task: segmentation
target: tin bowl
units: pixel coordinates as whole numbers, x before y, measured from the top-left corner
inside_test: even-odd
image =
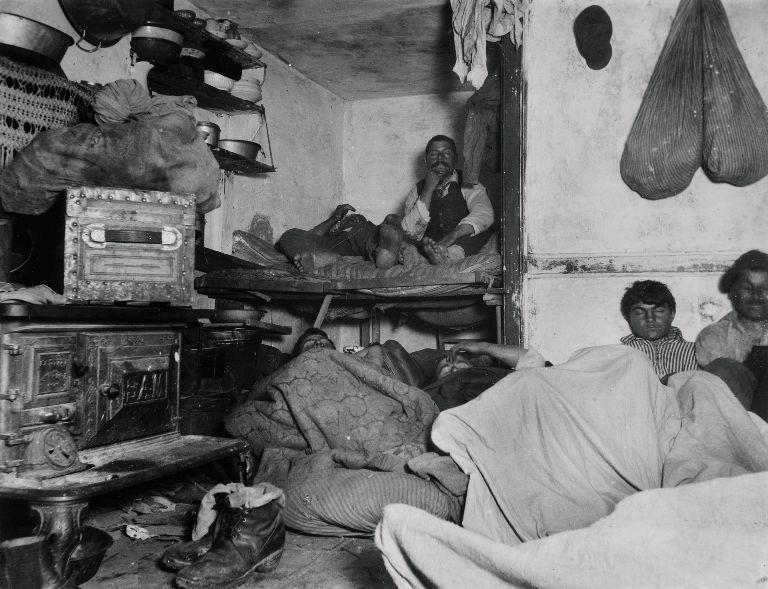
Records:
[[[257,156],[261,151],[261,145],[253,141],[226,139],[220,139],[218,142],[218,147],[224,150],[241,156],[252,161],[256,161]]]
[[[145,25],[133,30],[130,46],[139,57],[154,64],[169,65],[175,62],[179,59],[184,40],[184,36],[176,31],[163,27],[152,25]]]
[[[69,46],[73,45],[74,40],[64,32],[32,19],[5,12],[0,12],[0,54],[33,65],[44,67],[58,68],[61,61]]]
[[[106,552],[113,542],[111,535],[107,532],[91,526],[83,526],[80,541],[72,553],[69,560],[69,570],[73,581],[78,585],[84,583],[90,579],[97,573]]]
[[[205,137],[205,142],[212,147],[216,147],[218,144],[220,133],[220,127],[214,123],[206,121],[201,121],[196,124],[196,128],[199,133],[208,133]]]

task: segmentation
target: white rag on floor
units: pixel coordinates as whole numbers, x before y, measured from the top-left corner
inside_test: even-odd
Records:
[[[662,558],[658,580],[649,586],[680,586],[672,574],[678,561],[686,562],[683,576],[694,575],[688,586],[710,586],[697,563],[717,558],[722,569],[717,580],[753,574],[764,566],[762,576],[768,576],[768,495],[765,475],[736,476],[768,470],[768,445],[764,421],[745,411],[719,378],[701,371],[682,372],[670,379],[670,386],[661,385],[644,354],[623,346],[605,346],[578,351],[567,363],[555,367],[518,370],[466,405],[441,413],[433,428],[433,441],[470,476],[462,528],[427,518],[404,507],[389,507],[376,535],[393,578],[403,587],[514,586],[647,586],[645,572]],[[710,480],[721,476],[738,478],[659,491],[651,489]],[[618,502],[632,495],[626,506],[586,531],[567,532],[591,525],[612,513]],[[762,537],[761,548],[743,548]],[[659,545],[650,538],[656,535],[665,536]],[[692,496],[698,503],[684,508]],[[710,544],[721,533],[724,541]],[[647,517],[648,525],[637,523]]]

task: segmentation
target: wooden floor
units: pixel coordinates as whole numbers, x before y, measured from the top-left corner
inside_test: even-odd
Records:
[[[289,533],[284,553],[279,566],[274,572],[267,574],[256,574],[240,587],[251,589],[305,589],[315,588],[342,589],[395,588],[385,569],[380,554],[371,539],[349,539],[325,537],[315,537]],[[114,535],[115,541],[106,554],[103,563],[95,577],[81,585],[81,589],[149,589],[174,587],[175,573],[164,569],[159,562],[163,550],[172,543],[154,538],[146,540],[132,540],[119,531]]]
[[[165,569],[160,561],[164,550],[175,542],[187,540],[202,496],[218,482],[226,482],[217,470],[189,472],[93,499],[84,515],[84,524],[109,532],[113,540],[96,575],[80,585],[82,589],[150,589],[175,587],[175,572]],[[395,588],[385,568],[381,556],[371,538],[318,537],[288,532],[284,552],[277,570],[267,574],[256,574],[240,587],[255,589],[292,589],[315,588],[342,589]],[[126,533],[126,523],[137,524],[144,530],[157,536],[142,540],[129,537]]]

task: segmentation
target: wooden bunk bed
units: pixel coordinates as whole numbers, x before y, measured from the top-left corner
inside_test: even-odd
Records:
[[[320,327],[325,320],[364,314],[369,318],[378,311],[395,307],[402,309],[444,311],[484,304],[496,308],[498,325],[501,311],[501,258],[496,254],[487,254],[470,257],[460,263],[456,269],[433,267],[422,268],[420,272],[409,272],[401,268],[393,273],[388,271],[376,271],[370,262],[349,259],[332,269],[324,269],[325,275],[300,274],[286,262],[260,263],[198,248],[196,268],[207,272],[195,280],[196,291],[211,297],[251,304],[277,303],[315,314],[314,326]],[[377,340],[378,326],[372,324],[369,330],[371,342]]]

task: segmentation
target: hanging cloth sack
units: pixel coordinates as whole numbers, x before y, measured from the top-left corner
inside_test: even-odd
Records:
[[[754,183],[768,174],[768,117],[765,104],[753,81],[731,31],[727,15],[720,0],[699,0],[702,6],[703,32],[704,83],[703,106],[704,117],[703,136],[703,166],[710,179],[715,182],[725,182],[738,186],[744,186]]]
[[[670,197],[683,191],[690,183],[701,162],[701,151],[703,138],[702,121],[702,63],[701,18],[698,0],[682,0],[672,23],[670,31],[653,72],[625,145],[620,164],[621,175],[625,183],[644,198],[655,200]]]

